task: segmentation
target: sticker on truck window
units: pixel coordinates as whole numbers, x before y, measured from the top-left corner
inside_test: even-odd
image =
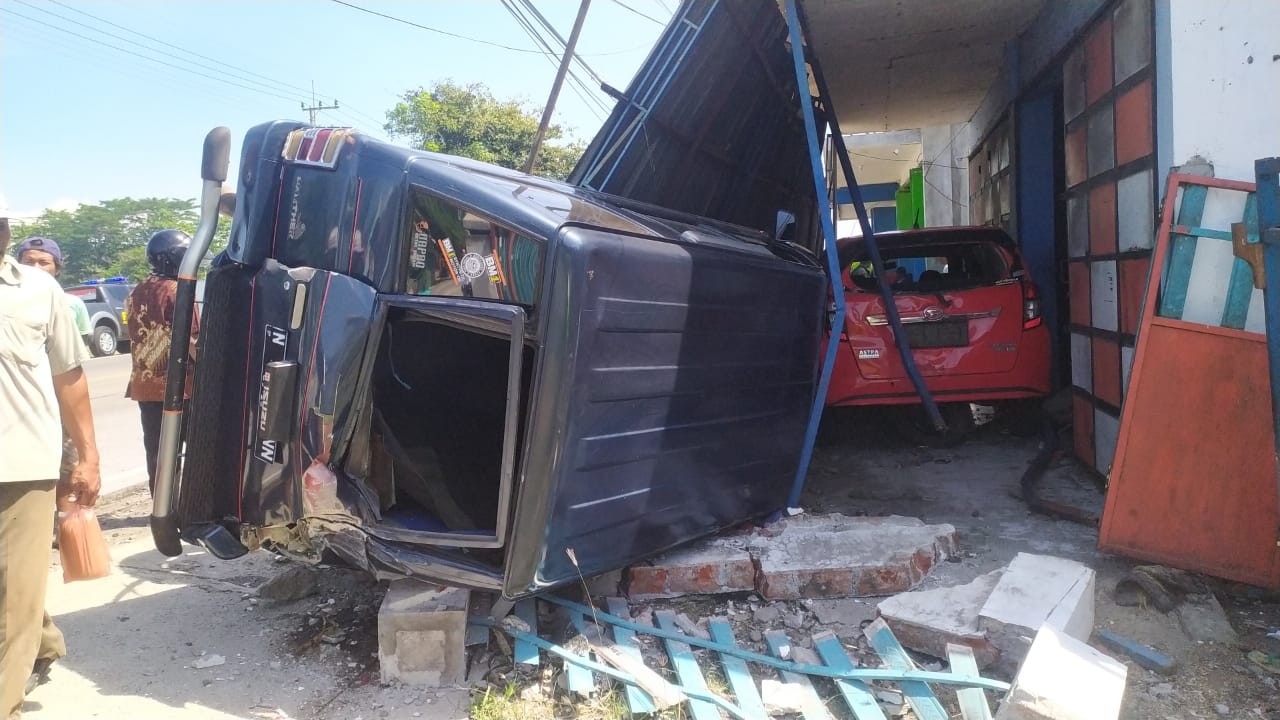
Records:
[[[446,260],[447,267],[454,282],[460,282],[460,271],[458,258],[451,240],[447,238],[443,238],[437,242]]]
[[[416,269],[424,269],[426,266],[427,258],[430,250],[431,238],[426,232],[420,232],[414,234],[409,260],[411,268]]]
[[[266,431],[267,405],[270,394],[270,375],[267,370],[270,363],[284,361],[288,340],[288,332],[269,324],[264,328],[264,341],[262,359],[259,374],[261,384],[258,400],[256,431],[255,456],[259,461],[269,465],[283,462],[281,449],[278,441],[263,438]]]
[[[879,359],[881,354],[880,349],[859,349],[857,355],[858,359],[862,360],[875,359]]]

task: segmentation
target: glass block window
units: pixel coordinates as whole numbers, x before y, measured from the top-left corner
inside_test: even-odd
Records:
[[[1000,227],[1014,236],[1016,230],[1012,224],[1012,189],[1011,124],[1006,117],[995,128],[977,147],[969,159],[970,177],[970,210],[971,222],[976,225],[987,225]]]
[[[1114,454],[1120,415],[1155,232],[1154,121],[1153,105],[1152,0],[1117,0],[1078,36],[1063,60],[1064,154],[1071,344],[1075,450],[1083,462],[1106,474]]]

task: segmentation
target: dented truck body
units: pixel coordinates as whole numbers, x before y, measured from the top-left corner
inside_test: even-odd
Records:
[[[409,576],[520,596],[618,567],[783,506],[797,467],[819,371],[827,281],[812,253],[761,232],[457,158],[399,148],[349,131],[278,122],[254,127],[244,139],[230,243],[208,274],[193,392],[173,513],[188,542],[228,530],[242,544],[316,558],[327,553],[382,575]]]

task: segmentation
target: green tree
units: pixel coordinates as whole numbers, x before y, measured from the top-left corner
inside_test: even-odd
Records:
[[[46,210],[34,221],[13,228],[14,244],[31,235],[47,236],[57,241],[63,253],[64,267],[61,279],[66,286],[91,278],[106,276],[124,276],[135,282],[149,274],[145,251],[146,242],[156,231],[172,228],[193,234],[198,220],[198,211],[193,200],[169,198],[118,198],[93,205],[83,204],[74,210],[62,211]],[[229,220],[223,219],[213,242],[215,252],[226,246]]]
[[[540,109],[526,108],[515,100],[497,100],[483,83],[459,85],[451,81],[441,81],[428,89],[422,88],[405,92],[401,100],[387,115],[386,131],[394,136],[406,139],[416,148],[466,157],[514,169],[521,168],[528,157],[540,120]],[[556,143],[566,135],[563,126],[552,124],[548,129],[533,170],[535,174],[558,179],[566,178],[585,148],[582,143]]]

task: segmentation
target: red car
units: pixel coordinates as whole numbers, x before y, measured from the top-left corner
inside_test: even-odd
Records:
[[[973,424],[969,404],[1042,398],[1049,392],[1051,368],[1049,332],[1042,319],[1036,288],[1027,276],[1014,241],[1001,229],[985,227],[925,228],[876,236],[915,363],[948,422],[962,432]],[[916,405],[899,414],[918,427],[923,416],[918,407],[920,401],[900,359],[866,248],[860,237],[838,240],[847,314],[827,399],[827,406]]]

